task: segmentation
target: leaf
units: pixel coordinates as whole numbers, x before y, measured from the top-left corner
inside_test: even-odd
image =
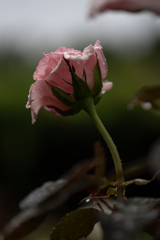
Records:
[[[43,220],[46,215],[51,211],[62,205],[68,198],[77,192],[90,187],[96,190],[99,185],[99,176],[94,175],[90,173],[95,167],[98,163],[98,159],[93,157],[93,160],[85,161],[81,162],[75,166],[65,175],[61,178],[55,182],[51,181],[44,184],[40,187],[33,191],[20,203],[20,208],[23,210],[9,222],[1,233],[3,240],[15,240],[27,234],[40,224]]]
[[[31,197],[35,198],[39,201],[43,202],[44,200],[48,201],[50,198],[54,200],[54,198],[60,194],[62,194],[63,198],[62,196],[63,201],[65,201],[65,197],[67,197],[73,194],[74,193],[87,188],[91,186],[96,189],[97,189],[102,182],[102,178],[104,177],[105,172],[106,158],[104,150],[99,142],[98,142],[94,144],[94,156],[92,160],[82,161],[74,166],[73,166],[71,170],[55,182],[50,183],[55,185],[53,187],[50,185],[48,189],[48,184],[43,185],[38,191],[45,191],[46,195],[45,195],[41,193],[40,192],[41,197],[43,195],[43,199],[40,200],[40,196],[34,191]],[[29,195],[24,201],[28,204],[30,204]],[[36,206],[36,203],[34,203],[34,206]],[[47,194],[46,192],[47,189]]]
[[[100,189],[103,189],[109,186],[115,186],[116,184],[116,182],[108,180],[109,179],[104,179],[103,183],[100,187]]]
[[[83,100],[89,97],[91,97],[91,90],[88,85],[87,82],[78,77],[75,73],[75,70],[73,66],[71,66],[69,61],[68,60],[64,58],[64,59],[68,66],[72,77],[72,84],[74,91],[74,95],[76,100],[79,101]]]
[[[46,81],[49,86],[51,87],[53,95],[61,102],[64,104],[64,105],[73,107],[76,106],[77,102],[76,101],[73,97],[71,97],[69,93],[66,92],[62,89],[58,87],[54,86],[50,84]]]
[[[29,233],[33,230],[45,219],[46,215],[46,214],[40,216],[36,216],[35,211],[37,210],[33,209],[29,209],[29,210],[23,212],[18,215],[12,219],[8,225],[6,225],[6,226],[1,233],[0,239],[1,238],[7,240],[13,240],[18,239],[23,237]]]
[[[52,181],[44,183],[42,186],[34,190],[23,200],[19,203],[21,209],[25,209],[30,208],[37,206],[46,200],[53,195],[57,195],[55,194],[61,190],[59,189],[63,189],[64,185],[65,187],[67,182],[65,179],[58,179],[57,181],[53,182]]]
[[[71,169],[66,175],[62,176],[62,178],[54,182],[49,182],[44,184],[39,188],[30,193],[20,204],[21,209],[33,208],[34,207],[39,207],[39,213],[42,214],[50,211],[58,207],[59,206],[75,193],[91,186],[96,187],[97,183],[98,185],[100,180],[95,177],[90,177],[90,176],[89,172],[94,168],[97,163],[95,163],[95,159],[91,161],[85,161],[78,164]]]
[[[100,100],[101,100],[101,96],[96,96],[98,97],[94,98],[94,105],[97,105]]]
[[[159,238],[160,240],[160,230],[159,232],[160,226],[160,220],[156,219],[152,219],[154,220],[152,221],[148,224],[147,223],[147,227],[146,225],[143,230],[147,233],[153,237],[156,237],[154,238],[158,240]]]
[[[79,238],[85,237],[85,238],[92,232],[94,225],[98,222],[98,218],[100,211],[96,209],[90,208],[86,208],[88,209],[80,209],[75,211],[71,213],[66,215],[61,221],[53,230],[50,236],[50,239],[53,240],[59,240],[63,239],[72,240],[81,239]]]
[[[160,85],[152,85],[150,86],[145,86],[140,89],[131,99],[132,100],[130,101],[134,103],[138,101],[143,102],[150,102],[152,103],[160,99]]]
[[[154,174],[154,175],[151,180],[140,179],[136,179],[128,181],[127,181],[123,184],[121,185],[124,186],[125,186],[125,187],[129,185],[134,183],[135,184],[140,186],[141,185],[146,185],[154,180],[158,174],[159,174],[160,170],[158,171]]]
[[[141,103],[142,107],[146,110],[150,109],[151,108],[159,113],[160,113],[160,106],[157,105],[157,101],[160,100],[160,85],[151,85],[149,86],[145,86],[140,89],[130,100],[129,103],[130,101],[129,105],[132,104],[134,104]]]
[[[108,199],[111,195],[117,196],[117,189],[115,188],[109,188],[107,191],[107,195]]]
[[[158,211],[155,211],[155,206],[160,203],[160,199],[146,198],[133,198],[128,200],[124,200],[117,202],[116,207],[117,210],[113,212],[113,214],[109,216],[103,213],[99,215],[102,228],[104,232],[104,239],[108,240],[137,240],[142,230],[151,222],[158,216]]]
[[[93,71],[94,81],[94,85],[92,93],[92,97],[95,98],[100,94],[102,87],[102,78],[100,69],[99,64],[98,57],[97,59],[97,63],[94,68]]]

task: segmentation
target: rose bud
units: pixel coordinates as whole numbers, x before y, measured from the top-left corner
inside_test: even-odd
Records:
[[[28,100],[26,107],[31,108],[32,116],[32,123],[35,122],[40,108],[43,107],[47,110],[52,112],[58,116],[66,116],[75,114],[79,112],[83,108],[82,103],[85,99],[89,98],[93,98],[95,105],[100,99],[102,94],[111,89],[113,84],[107,81],[103,81],[107,75],[107,66],[105,58],[102,51],[102,48],[98,40],[95,45],[90,45],[85,48],[83,52],[77,50],[71,49],[67,49],[63,46],[56,51],[48,54],[44,54],[38,65],[33,77],[36,82],[31,85],[29,93]]]

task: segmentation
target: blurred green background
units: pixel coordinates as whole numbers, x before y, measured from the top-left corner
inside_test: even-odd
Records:
[[[50,5],[51,1],[41,1],[41,10],[38,1],[14,1],[13,7],[10,0],[6,0],[3,4],[6,5],[6,14],[1,7],[0,17],[6,16],[0,22],[0,99],[0,216],[0,229],[18,210],[18,202],[22,199],[32,190],[47,181],[56,180],[76,163],[83,159],[87,159],[93,157],[93,145],[95,141],[100,140],[105,149],[107,157],[107,172],[114,169],[109,151],[102,138],[89,116],[83,111],[73,117],[57,117],[44,109],[40,110],[37,121],[33,126],[31,122],[31,112],[25,108],[30,86],[33,82],[33,74],[44,51],[53,51],[62,46],[82,50],[90,44],[94,44],[98,38],[101,42],[108,66],[108,80],[114,83],[113,89],[104,95],[96,108],[99,116],[109,132],[119,151],[124,166],[131,162],[138,164],[143,157],[145,160],[151,148],[160,137],[160,117],[150,110],[146,111],[137,105],[132,111],[127,109],[128,101],[142,86],[152,84],[160,84],[160,31],[156,32],[153,22],[154,17],[146,15],[142,18],[144,27],[140,29],[141,15],[135,15],[136,23],[125,28],[125,23],[128,15],[121,21],[121,16],[115,17],[108,14],[106,18],[101,17],[90,25],[85,18],[86,0],[81,1],[78,8],[81,13],[77,18],[77,1],[52,1],[53,6]],[[126,193],[127,197],[140,196],[160,197],[159,181],[157,180],[144,187],[128,186]],[[66,212],[75,209],[82,198],[87,195],[81,194],[67,202],[63,209],[63,214],[60,209],[58,213],[62,216]],[[144,177],[151,179],[154,171],[148,172],[135,177]],[[29,2],[32,4],[28,11],[26,10]],[[51,218],[52,226],[57,222]],[[46,224],[51,227],[50,219]],[[124,40],[130,38],[127,45]],[[79,8],[83,2],[83,10]],[[144,30],[144,36],[140,35]],[[41,23],[38,18],[43,19]],[[15,18],[17,22],[11,21]],[[84,23],[80,24],[83,18]],[[53,13],[49,14],[50,9]]]

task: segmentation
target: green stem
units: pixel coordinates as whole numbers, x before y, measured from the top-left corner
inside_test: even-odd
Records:
[[[93,98],[87,98],[82,102],[83,108],[90,116],[94,122],[109,148],[114,162],[116,174],[116,180],[119,185],[121,185],[123,182],[124,184],[124,175],[120,158],[116,147],[112,139],[98,116],[94,105]],[[118,200],[122,199],[123,195],[123,187],[121,186],[117,186],[117,198]]]

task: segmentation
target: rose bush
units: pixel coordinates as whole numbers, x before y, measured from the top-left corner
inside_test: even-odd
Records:
[[[142,11],[143,10],[147,10],[155,12],[156,14],[160,14],[160,0],[92,0],[89,10],[89,16],[92,17],[101,12],[103,12],[107,10],[124,10],[132,12]]]
[[[68,115],[74,114],[78,112],[82,109],[79,103],[82,99],[89,97],[93,97],[96,105],[101,95],[112,88],[112,83],[107,81],[103,81],[107,75],[107,66],[105,58],[103,54],[101,45],[99,41],[97,41],[94,46],[90,45],[85,48],[83,52],[77,50],[71,49],[67,49],[64,47],[59,48],[57,51],[47,54],[43,54],[43,58],[41,59],[35,72],[33,77],[36,82],[31,85],[29,93],[28,100],[26,107],[31,108],[32,116],[32,123],[35,122],[40,108],[43,107],[47,110],[50,111],[59,116]]]

